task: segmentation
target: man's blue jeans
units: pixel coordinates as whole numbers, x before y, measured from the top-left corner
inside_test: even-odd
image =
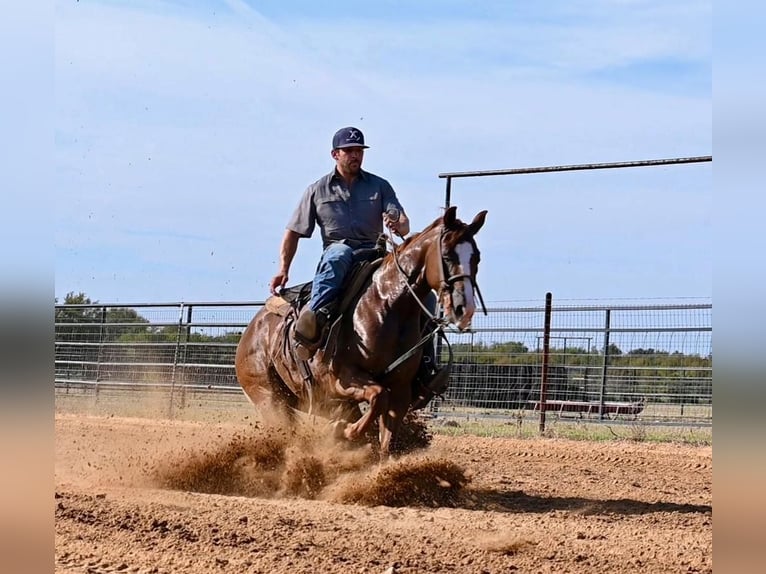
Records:
[[[324,251],[321,257],[316,274],[313,280],[311,300],[308,307],[315,312],[319,309],[336,300],[339,295],[344,280],[354,265],[354,250],[348,245],[341,243],[331,243]]]

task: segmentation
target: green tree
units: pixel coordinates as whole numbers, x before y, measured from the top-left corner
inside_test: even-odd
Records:
[[[152,330],[149,321],[139,314],[134,309],[125,307],[107,308],[104,320],[105,324],[104,337],[105,341],[116,342],[145,341]]]
[[[65,296],[63,306],[56,307],[54,318],[55,323],[54,328],[56,340],[73,341],[84,341],[90,339],[94,334],[99,332],[98,321],[98,309],[94,307],[67,307],[71,305],[93,305],[91,299],[81,292],[70,292]]]
[[[612,343],[611,342],[608,346],[608,354],[612,357],[618,356],[622,355],[622,351],[616,344]]]

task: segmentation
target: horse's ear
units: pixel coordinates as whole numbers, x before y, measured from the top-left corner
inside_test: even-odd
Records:
[[[443,223],[445,228],[448,229],[454,227],[456,220],[457,222],[456,212],[457,206],[449,206],[446,210],[443,216]]]
[[[487,213],[487,210],[483,210],[476,215],[471,223],[468,227],[471,235],[475,235],[481,228],[484,224]]]

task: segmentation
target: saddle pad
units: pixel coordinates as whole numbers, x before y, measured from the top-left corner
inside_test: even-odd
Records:
[[[291,305],[286,300],[279,296],[272,296],[266,300],[265,305],[266,308],[269,312],[277,315],[282,317],[286,317],[291,308]]]

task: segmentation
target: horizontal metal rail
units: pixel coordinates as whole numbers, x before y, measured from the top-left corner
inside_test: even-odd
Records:
[[[126,381],[115,381],[101,382],[83,381],[72,379],[55,378],[55,384],[56,388],[61,389],[62,385],[84,387],[88,388],[98,386],[100,390],[110,389],[117,390],[129,390],[138,389],[156,391],[162,391],[171,389],[172,387],[205,392],[210,391],[236,394],[242,395],[241,387],[233,385],[219,385],[179,384],[173,385],[169,383],[145,383]]]
[[[573,327],[550,328],[550,333],[602,333],[606,332],[617,333],[639,333],[646,332],[659,333],[666,332],[671,333],[675,332],[679,333],[692,332],[712,332],[712,327],[639,327],[635,328]],[[469,335],[473,333],[530,333],[543,332],[543,328],[538,327],[534,328],[473,328],[468,331],[458,332],[456,331],[452,334],[463,335]]]
[[[209,301],[197,302],[187,302],[179,301],[177,302],[153,303],[149,302],[127,303],[114,303],[104,302],[76,304],[60,304],[54,305],[54,309],[75,309],[98,308],[129,308],[136,307],[145,308],[149,307],[154,308],[179,308],[182,304],[185,308],[192,307],[196,308],[203,307],[261,307],[265,305],[265,301],[225,302],[213,302]]]
[[[89,327],[93,328],[102,327],[123,327],[142,328],[140,327],[150,328],[177,327],[179,323],[177,320],[172,322],[107,322],[103,323],[99,322],[58,322],[53,325],[56,327]],[[220,322],[216,323],[194,322],[183,322],[183,327],[203,327],[210,328],[214,327],[223,328],[245,328],[248,324],[241,322]]]
[[[708,162],[712,162],[712,156],[695,156],[691,157],[642,160],[621,162],[599,163],[564,165],[507,169],[454,172],[447,172],[438,174],[438,178],[460,178],[505,175],[516,175],[542,173],[574,171],[642,167],[659,166]]]
[[[176,345],[176,341],[165,341],[149,342],[117,341],[98,343],[99,342],[77,341],[57,341],[53,344],[58,347],[99,347],[120,348],[118,347],[138,348],[142,347],[155,348],[163,346],[174,348]],[[237,346],[237,342],[226,343],[214,342],[197,342],[189,341],[183,343],[190,347],[216,347],[225,348],[229,347],[234,348]]]
[[[173,366],[173,362],[139,362],[135,361],[113,362],[78,360],[69,360],[55,359],[55,365],[68,365],[107,366],[120,367],[120,366],[143,367],[169,367]],[[223,366],[227,368],[232,368],[228,365],[207,365],[213,367]]]
[[[666,304],[616,305],[609,304],[601,305],[554,305],[552,311],[558,312],[577,311],[603,311],[607,309],[614,311],[679,310],[702,309],[712,309],[712,303],[664,303]],[[122,304],[109,303],[87,304],[58,305],[54,308],[62,310],[67,309],[135,308],[151,307],[157,309],[162,308],[166,310],[178,310],[183,304],[185,308],[192,306],[197,310],[201,307],[235,307],[262,306],[266,303],[244,303],[240,304],[234,303],[201,303],[187,304],[178,302],[167,304],[152,304],[148,303]],[[523,306],[519,307],[501,306],[487,307],[488,312],[544,312],[544,306]],[[78,322],[56,322],[55,325],[69,325],[73,324],[99,326],[103,323],[97,322],[82,323]],[[142,322],[124,322],[119,324],[129,326],[147,324]],[[204,323],[193,323],[201,325],[207,325]]]

